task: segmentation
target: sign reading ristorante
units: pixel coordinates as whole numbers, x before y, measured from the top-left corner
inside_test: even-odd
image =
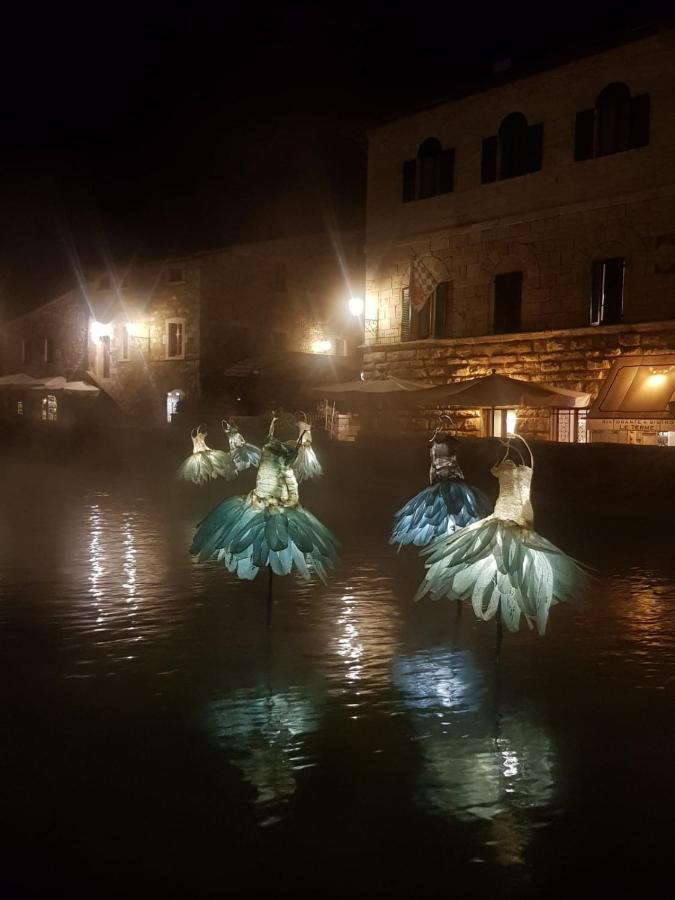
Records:
[[[671,419],[649,419],[627,418],[611,418],[601,419],[589,418],[587,422],[587,428],[594,430],[619,431],[657,432],[670,431],[675,431],[675,418]]]

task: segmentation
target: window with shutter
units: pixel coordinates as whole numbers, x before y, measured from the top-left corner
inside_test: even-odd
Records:
[[[649,94],[645,94],[630,98],[630,111],[629,144],[631,149],[647,146],[649,142],[650,98]]]
[[[439,191],[440,170],[441,146],[440,142],[434,138],[428,138],[420,147],[418,154],[418,166],[419,187],[418,191],[420,199],[425,199],[437,195]]]
[[[495,334],[519,332],[522,328],[521,319],[522,271],[497,274],[494,280],[494,301],[493,330]]]
[[[575,161],[581,161],[589,159],[593,157],[594,126],[595,118],[595,111],[592,109],[577,112],[575,124],[575,152],[574,157]]]
[[[483,139],[482,144],[481,169],[481,184],[495,182],[497,178],[497,155],[498,145],[497,136],[487,138]]]
[[[619,257],[595,261],[592,266],[590,325],[609,324],[617,324],[621,322],[623,314],[624,280],[625,274],[625,259]]]
[[[578,112],[576,116],[575,143],[575,160],[581,160],[609,155],[646,146],[649,142],[650,108],[650,96],[647,94],[631,97],[628,87],[621,83],[612,83],[604,88],[598,96],[594,109]]]
[[[454,169],[455,151],[451,148],[447,148],[442,150],[440,157],[439,193],[443,194],[452,192],[454,187]]]
[[[450,282],[441,282],[436,287],[433,298],[432,319],[432,336],[438,338],[448,337],[450,312],[449,306]]]

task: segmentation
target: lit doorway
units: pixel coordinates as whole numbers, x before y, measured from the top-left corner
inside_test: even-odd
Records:
[[[185,393],[177,388],[167,393],[166,398],[166,411],[167,423],[171,423],[173,419],[179,412],[181,403],[185,397]]]

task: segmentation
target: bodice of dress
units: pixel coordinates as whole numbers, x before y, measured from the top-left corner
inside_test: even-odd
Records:
[[[517,466],[512,460],[505,459],[493,467],[491,471],[499,481],[499,495],[495,505],[493,515],[498,518],[511,521],[526,527],[533,526],[533,511],[530,499],[530,491],[532,475],[532,470],[529,466],[521,465]]]
[[[245,440],[239,431],[235,426],[230,426],[227,432],[227,434],[230,452],[232,454],[239,448],[245,444]]]
[[[199,431],[195,434],[197,435],[192,435],[193,447],[193,452],[194,454],[207,451],[210,449],[205,442],[206,434]]]
[[[299,441],[302,446],[308,446],[312,444],[311,430],[311,426],[306,422],[298,422],[299,434]]]
[[[456,459],[457,441],[448,435],[439,435],[432,442],[430,448],[430,457],[431,463],[429,476],[431,485],[443,480],[454,478],[464,479],[463,473]]]
[[[256,499],[266,505],[280,505],[286,507],[294,507],[298,505],[299,499],[298,485],[296,477],[291,466],[295,453],[295,449],[291,448],[272,437],[263,447],[256,480],[256,485],[253,493]]]

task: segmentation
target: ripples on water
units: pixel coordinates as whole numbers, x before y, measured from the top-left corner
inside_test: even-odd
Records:
[[[498,872],[509,870],[509,888],[555,891],[586,871],[585,853],[593,831],[599,866],[630,846],[644,854],[660,814],[654,807],[673,799],[670,780],[675,682],[675,594],[670,541],[632,544],[608,522],[555,522],[554,540],[582,542],[600,577],[585,608],[554,608],[547,638],[525,633],[505,636],[502,663],[494,664],[494,630],[454,604],[410,601],[423,570],[414,550],[397,555],[385,541],[390,509],[364,510],[357,491],[336,503],[337,484],[312,489],[310,508],[341,534],[343,561],[327,587],[276,579],[272,630],[264,628],[266,581],[241,584],[213,563],[198,565],[186,553],[194,524],[208,507],[205,492],[152,483],[130,485],[91,472],[69,482],[48,469],[31,476],[17,465],[4,476],[5,503],[0,524],[0,633],[9,761],[15,784],[9,803],[23,850],[33,825],[25,802],[40,810],[42,840],[63,816],[67,838],[87,846],[89,825],[107,830],[116,854],[134,863],[129,841],[142,839],[139,822],[117,828],[100,823],[126,821],[127,807],[158,834],[157,859],[171,853],[165,816],[180,816],[188,850],[182,874],[188,885],[197,864],[215,883],[228,868],[273,858],[282,869],[301,845],[310,870],[349,859],[348,870],[371,878],[374,861],[392,878],[431,889],[446,876],[467,887],[506,891]],[[229,842],[227,852],[200,854],[220,838]],[[63,877],[57,840],[49,870]],[[596,836],[611,827],[612,840]]]

